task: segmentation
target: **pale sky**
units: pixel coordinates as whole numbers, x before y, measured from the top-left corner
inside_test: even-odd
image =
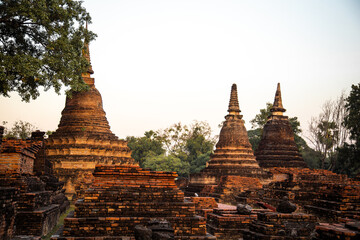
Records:
[[[83,4],[92,17],[93,23],[88,27],[99,36],[90,45],[91,60],[94,71],[95,85],[102,95],[104,109],[113,132],[120,138],[128,136],[141,136],[145,131],[162,129],[178,122],[188,124],[195,120],[209,122],[215,136],[219,133],[218,124],[222,122],[227,112],[231,86],[235,82],[238,86],[239,102],[247,129],[251,128],[249,121],[269,102],[273,102],[277,82],[281,82],[283,105],[288,111],[284,114],[290,117],[298,116],[305,135],[310,118],[318,115],[324,102],[339,96],[344,89],[348,94],[352,84],[360,83],[360,0],[284,0],[280,1],[268,0],[176,0],[85,0]],[[28,103],[22,102],[15,92],[10,98],[0,97],[0,121],[8,121],[8,127],[18,120],[28,121],[42,130],[56,130],[65,104],[65,94],[58,95],[51,89],[47,92],[43,92],[39,98]]]

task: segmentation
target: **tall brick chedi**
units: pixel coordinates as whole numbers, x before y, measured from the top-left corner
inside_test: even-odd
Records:
[[[260,168],[255,158],[244,124],[239,106],[237,92],[237,88],[236,83],[232,85],[230,100],[228,110],[228,115],[225,116],[225,121],[220,132],[218,143],[216,145],[216,150],[212,155],[207,167],[198,174],[191,175],[191,183],[196,184],[217,184],[222,176],[233,175],[244,177],[266,178],[267,176]]]
[[[93,178],[92,173],[96,164],[135,164],[133,159],[131,159],[131,152],[125,141],[119,139],[112,133],[104,111],[101,96],[94,84],[94,79],[90,75],[94,73],[90,64],[87,72],[83,73],[82,77],[84,81],[89,87],[89,91],[73,92],[71,96],[67,96],[65,107],[62,112],[62,116],[57,130],[50,136],[46,142],[46,154],[48,159],[52,162],[54,173],[58,176],[60,180],[65,182],[67,196],[71,197],[79,188],[85,184],[90,184]],[[85,57],[90,61],[88,46],[86,43]]]
[[[270,111],[272,111],[264,127],[262,137],[257,150],[255,154],[260,166],[265,168],[276,167],[299,167],[303,168],[307,166],[303,159],[295,142],[294,135],[288,117],[282,114],[287,110],[283,109],[280,86],[280,83],[278,83],[273,106]]]

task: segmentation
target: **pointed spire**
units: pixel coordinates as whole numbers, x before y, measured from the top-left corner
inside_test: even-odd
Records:
[[[83,78],[85,74],[85,77],[90,77],[90,74],[93,74],[94,72],[92,68],[90,57],[90,53],[88,40],[85,37],[84,43],[84,47],[82,53],[85,58],[86,58],[89,63],[90,64],[86,73],[83,73]],[[88,30],[88,24],[86,21],[86,33]]]
[[[89,63],[90,64],[86,72],[83,72],[82,75],[83,81],[90,86],[94,86],[94,79],[89,76],[94,73],[93,69],[92,68],[90,57],[89,44],[87,39],[85,38],[84,42],[84,46],[82,52],[82,54]],[[88,31],[87,22],[86,23],[86,31]]]
[[[231,94],[230,98],[229,105],[228,109],[229,115],[239,115],[240,111],[238,100],[237,88],[236,84],[233,84],[231,90]]]
[[[283,115],[283,112],[287,111],[283,108],[281,95],[280,84],[281,83],[278,83],[274,101],[273,106],[270,110],[272,113],[272,115]]]

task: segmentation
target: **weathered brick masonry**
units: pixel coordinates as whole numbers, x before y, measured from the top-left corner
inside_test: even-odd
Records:
[[[184,201],[184,194],[176,187],[174,179],[178,175],[173,172],[155,172],[143,169],[139,167],[130,165],[97,165],[94,174],[95,179],[92,186],[83,193],[83,199],[79,199],[76,203],[76,208],[74,213],[66,218],[63,232],[58,236],[54,236],[54,239],[101,239],[105,237],[113,239],[134,239],[134,227],[137,225],[146,225],[151,219],[164,219],[171,223],[175,235],[175,239],[216,239],[206,233],[206,223],[204,218],[195,215],[195,204],[188,201]]]
[[[240,111],[238,100],[236,84],[233,84],[231,91],[228,111],[228,115],[224,117],[226,119],[220,132],[218,143],[216,145],[216,150],[212,155],[206,168],[199,173],[193,174],[190,177],[190,183],[188,187],[183,190],[190,196],[196,193],[206,196],[213,196],[221,200],[227,193],[223,193],[223,189],[222,186],[229,186],[231,183],[231,178],[223,178],[226,176],[235,176],[253,178],[254,182],[258,182],[260,179],[264,181],[268,180],[271,176],[271,174],[265,172],[259,167],[252,150],[251,145],[248,139],[247,132]],[[230,179],[230,183],[225,183],[226,179]],[[218,184],[222,181],[222,185]]]
[[[7,139],[2,141],[0,152],[0,203],[4,208],[0,208],[0,239],[10,239],[16,236],[22,235],[39,237],[47,234],[56,224],[60,214],[65,211],[69,204],[62,189],[63,184],[59,182],[56,178],[48,173],[37,177],[34,171],[34,167],[37,155],[43,147],[43,140],[35,137],[38,133],[37,131],[30,140],[21,140]]]
[[[256,159],[262,168],[279,167],[298,167],[303,168],[307,166],[300,153],[294,139],[294,134],[288,118],[282,114],[287,110],[283,109],[280,86],[280,82],[278,84],[273,106],[270,110],[271,114],[268,118],[263,130],[262,137],[258,147],[255,153]]]
[[[103,108],[102,99],[101,95],[95,86],[94,81],[90,76],[93,72],[91,65],[87,72],[82,74],[83,81],[87,83],[90,89],[82,92],[73,92],[71,97],[67,96],[65,105],[58,128],[46,141],[46,158],[52,163],[54,173],[60,180],[65,182],[66,193],[70,200],[79,189],[86,189],[91,183],[93,179],[92,173],[96,164],[136,164],[131,157],[131,153],[125,141],[119,139],[112,133]],[[85,54],[90,63],[90,56],[88,50]]]

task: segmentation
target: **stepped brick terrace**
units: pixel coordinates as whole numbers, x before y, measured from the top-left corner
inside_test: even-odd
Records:
[[[249,230],[244,230],[244,240],[260,240],[277,239],[282,240],[291,239],[302,240],[311,239],[311,235],[315,228],[317,224],[317,218],[312,215],[300,213],[286,213],[268,212],[263,213],[257,213],[257,220],[249,224]]]
[[[43,139],[38,137],[45,134],[42,132],[34,132],[32,139],[26,140],[9,139],[1,141],[0,152],[0,214],[0,239],[11,239],[14,237],[25,236],[40,237],[49,233],[56,224],[61,213],[65,212],[69,204],[64,194],[63,185],[45,169],[45,164],[43,170],[37,162],[39,153],[43,152]],[[38,173],[34,167],[37,166]]]
[[[262,191],[253,192],[249,191],[239,196],[236,200],[244,202],[245,201],[254,203],[259,202],[264,202],[277,206],[283,197],[287,197],[299,206],[302,211],[311,213],[319,217],[321,221],[330,222],[343,222],[360,220],[360,182],[349,179],[346,176],[337,174],[326,170],[314,170],[306,168],[269,168],[277,180],[267,185],[263,186]]]
[[[76,208],[74,213],[66,218],[63,232],[52,239],[99,239],[103,237],[114,239],[134,239],[134,230],[136,225],[145,225],[153,219],[160,219],[167,220],[171,225],[174,232],[175,239],[215,239],[214,237],[206,233],[206,222],[204,218],[195,215],[195,204],[191,202],[185,202],[183,193],[175,186],[175,178],[178,175],[174,172],[157,172],[141,169],[140,167],[123,165],[114,166],[106,165],[97,165],[94,174],[95,179],[93,185],[83,194],[84,198],[76,202]]]

